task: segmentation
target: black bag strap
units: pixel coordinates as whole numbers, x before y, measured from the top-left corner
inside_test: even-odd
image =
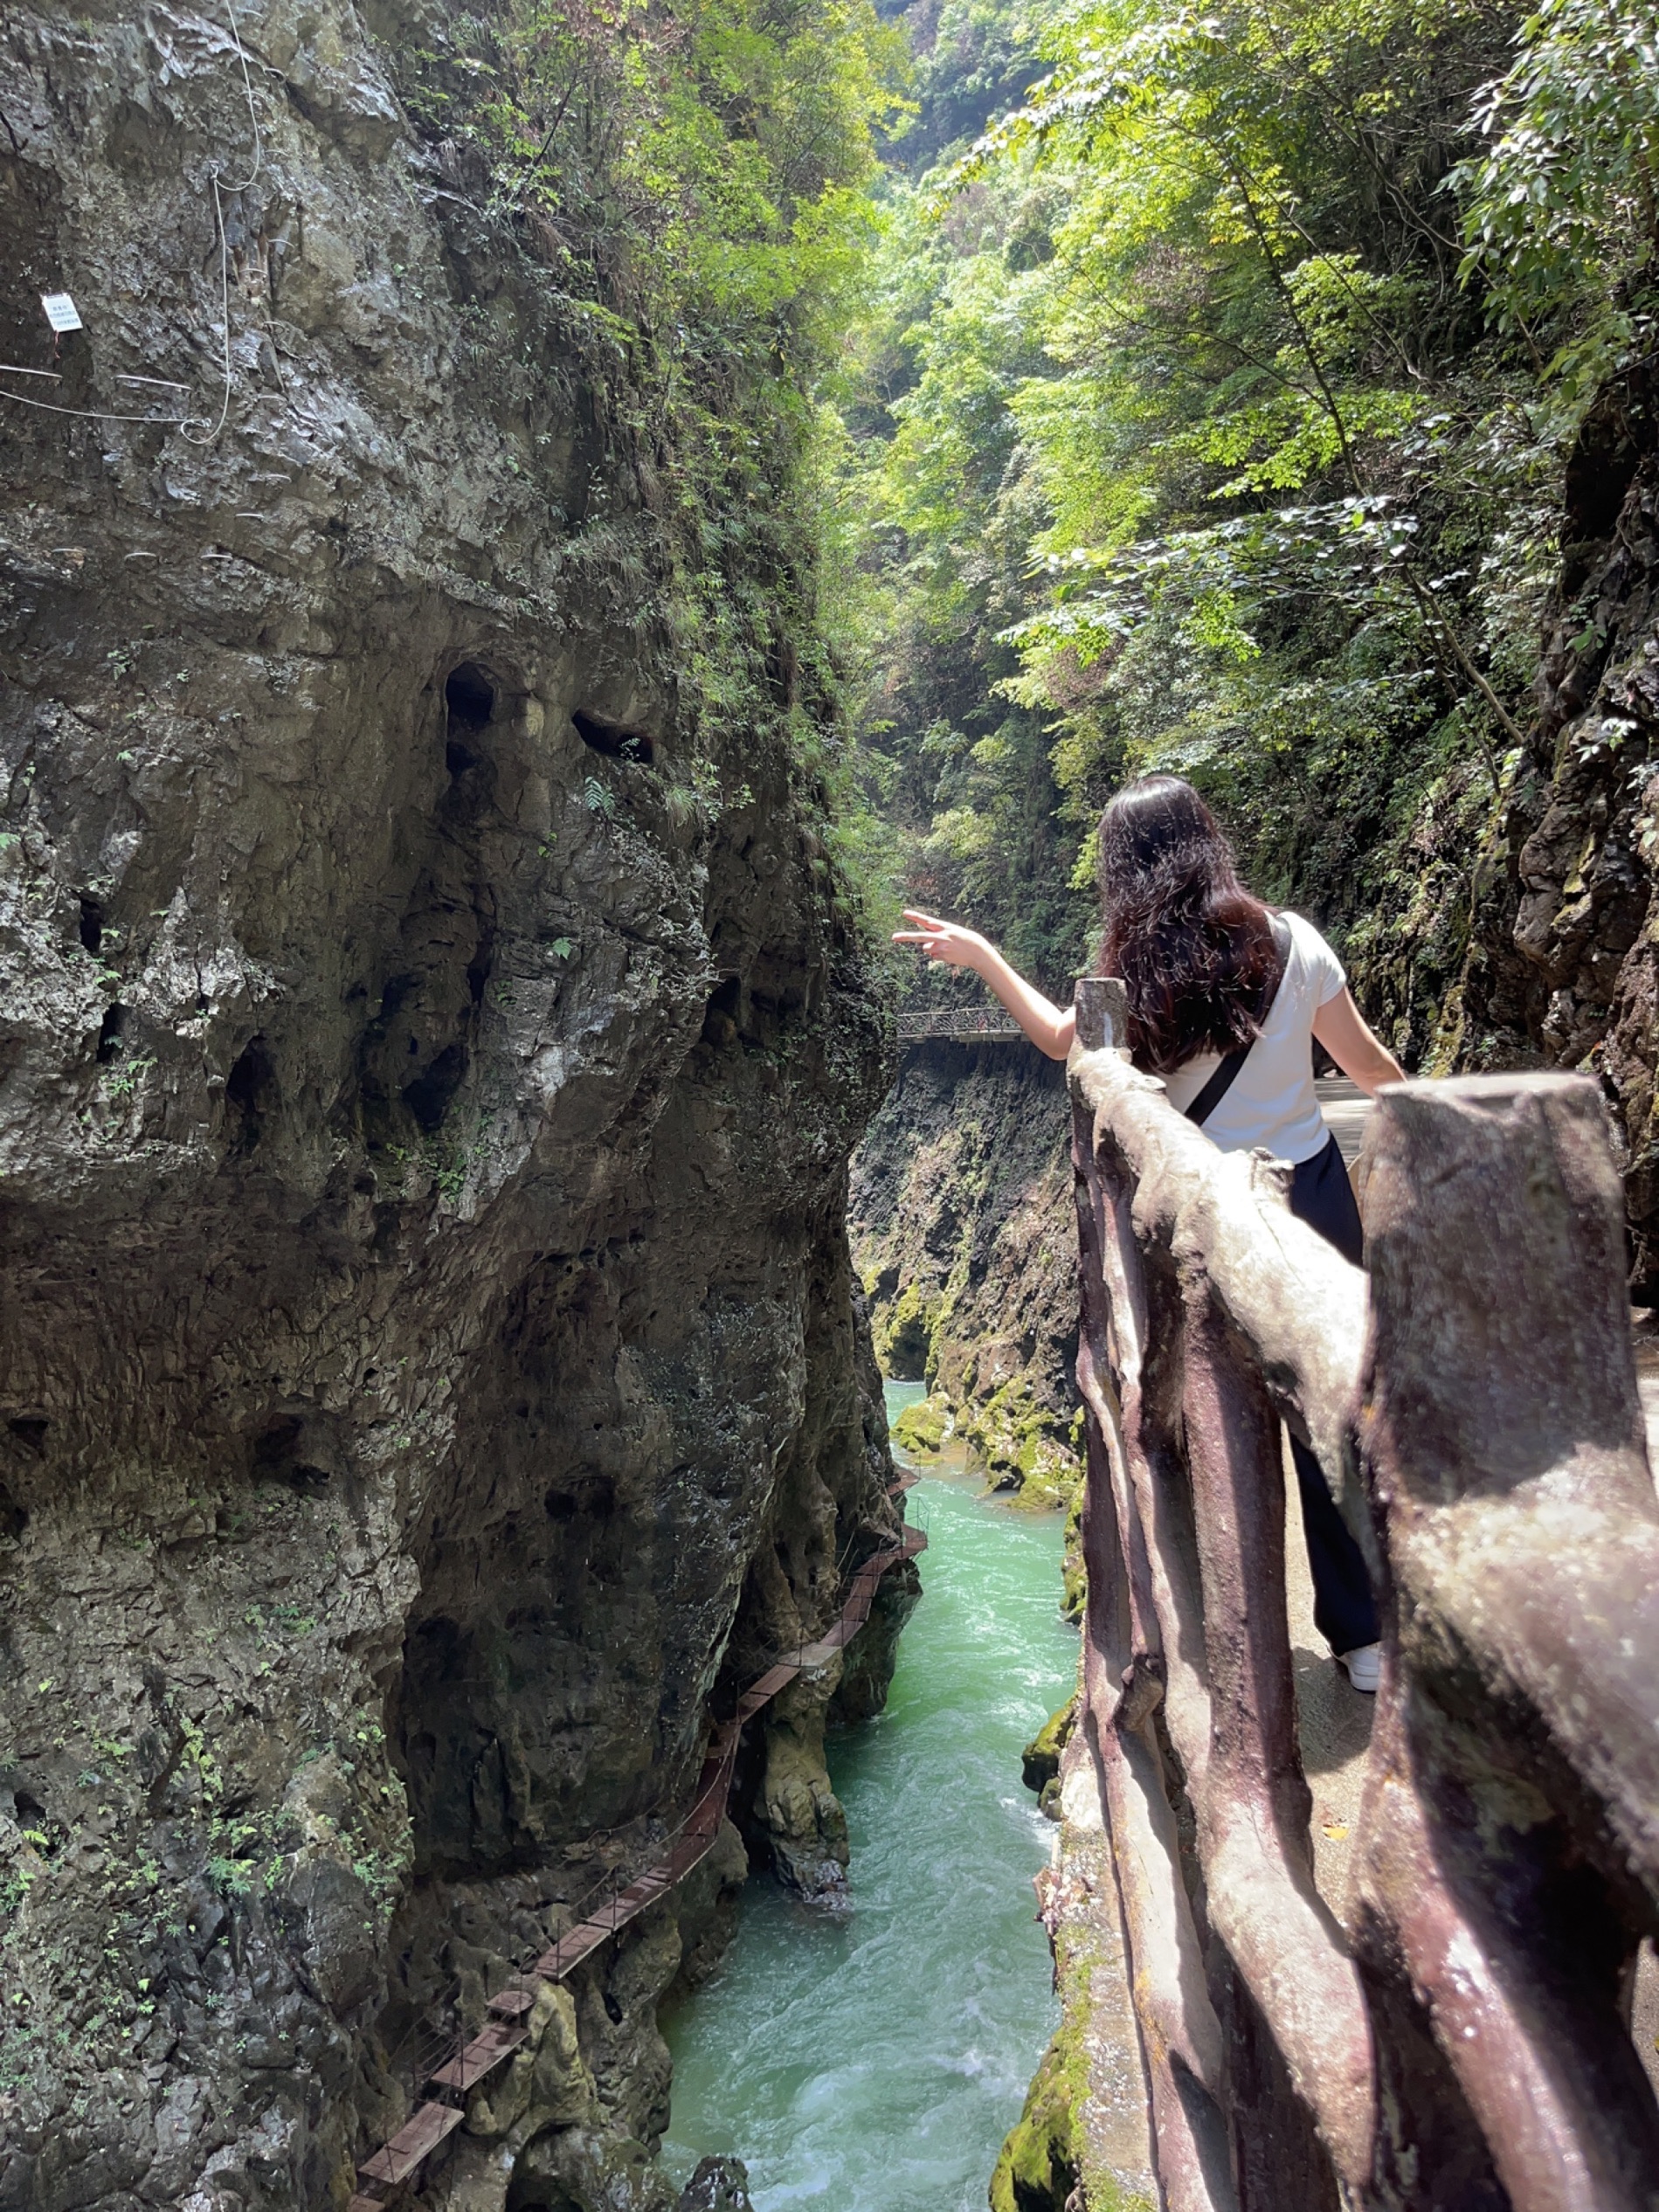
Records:
[[[1200,1128],[1220,1103],[1241,1070],[1254,1046],[1254,1041],[1237,1047],[1223,1056],[1197,1096],[1185,1109],[1185,1116]],[[1281,915],[1268,916],[1277,960],[1276,971],[1264,997],[1262,1020],[1267,1020],[1283,979],[1291,948],[1291,932]]]

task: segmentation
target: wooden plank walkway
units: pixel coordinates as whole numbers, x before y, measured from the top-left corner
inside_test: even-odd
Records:
[[[802,1673],[824,1664],[853,1639],[868,1621],[880,1580],[894,1565],[917,1557],[928,1545],[924,1531],[906,1526],[898,1538],[866,1559],[853,1577],[840,1614],[826,1635],[764,1671],[739,1698],[735,1718],[719,1725],[712,1735],[690,1811],[665,1857],[635,1876],[625,1887],[562,1934],[536,1961],[532,1975],[543,1981],[560,1981],[686,1877],[711,1851],[722,1821],[743,1725]],[[464,2106],[447,2101],[423,2101],[395,2136],[357,2168],[366,2193],[352,2196],[348,2212],[381,2212],[389,2191],[403,2189],[415,2178],[426,2158],[462,2123]],[[496,2018],[428,2077],[428,2085],[448,2098],[463,2098],[529,2039],[524,2017],[534,2006],[534,1992],[521,1980],[490,1996],[487,2008]],[[896,1476],[888,1493],[897,1497],[917,1479],[909,1471]]]
[[[1366,1118],[1373,1104],[1370,1097],[1345,1077],[1318,1078],[1314,1085],[1325,1121],[1337,1138],[1344,1163],[1351,1169],[1359,1151]]]
[[[1024,1041],[1025,1033],[1015,1020],[999,1005],[952,1010],[937,1009],[896,1015],[896,1041],[902,1045],[934,1038],[966,1041]]]
[[[487,2028],[453,2058],[430,2076],[430,2085],[464,2094],[485,2078],[528,2039],[528,2028],[501,2023]]]
[[[385,2188],[398,2188],[411,2180],[425,2160],[460,2126],[465,2113],[458,2107],[437,2102],[422,2102],[389,2142],[358,2167],[360,2180]]]

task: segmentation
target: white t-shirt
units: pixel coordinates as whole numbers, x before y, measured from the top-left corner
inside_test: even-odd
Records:
[[[1225,1096],[1203,1124],[1204,1132],[1225,1152],[1261,1147],[1294,1165],[1316,1158],[1331,1139],[1313,1085],[1310,1032],[1316,1011],[1340,995],[1346,985],[1344,969],[1314,925],[1293,912],[1282,915],[1290,932],[1290,948],[1282,980],[1260,1034]],[[1165,1078],[1169,1098],[1178,1110],[1185,1110],[1219,1064],[1220,1055],[1206,1052]]]

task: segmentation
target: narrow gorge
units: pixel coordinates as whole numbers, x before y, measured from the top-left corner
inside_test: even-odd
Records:
[[[0,2212],[1115,2212],[1157,2188],[1105,1816],[1071,1719],[1086,1455],[1067,1075],[1027,1043],[954,1037],[985,994],[892,945],[907,906],[978,930],[1059,1003],[1098,957],[1093,825],[1126,780],[1172,769],[1217,810],[1252,886],[1326,930],[1367,1014],[1414,1075],[1560,1068],[1593,1076],[1612,1116],[1636,1306],[1659,1299],[1659,425],[1652,368],[1659,129],[1652,1],[1263,0],[1206,15],[1143,0],[11,0],[0,40]],[[917,1497],[959,1549],[918,1564]]]

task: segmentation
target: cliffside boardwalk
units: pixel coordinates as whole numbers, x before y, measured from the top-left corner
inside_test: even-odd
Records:
[[[1024,1033],[1018,1023],[999,1006],[974,1006],[958,1009],[933,1009],[900,1013],[896,1018],[896,1040],[902,1045],[937,1038],[966,1041],[1023,1041]]]
[[[1628,1319],[1621,1192],[1597,1086],[1574,1075],[1507,1075],[1400,1086],[1381,1095],[1363,1147],[1370,1282],[1287,1211],[1282,1170],[1262,1158],[1219,1153],[1124,1057],[1122,985],[1090,978],[1078,985],[1078,1041],[1070,1063],[1081,1263],[1080,1384],[1088,1414],[1082,1718],[1074,1756],[1092,1762],[1110,1842],[1116,1913],[1130,1974],[1156,2179],[1169,2212],[1512,2207],[1512,2212],[1636,2212],[1659,2200],[1659,2115],[1629,2029],[1628,2002],[1638,1943],[1659,1924],[1659,1526]],[[1383,1662],[1345,1920],[1317,1888],[1285,1611],[1281,1417],[1308,1438],[1372,1566],[1384,1611]]]
[[[928,1544],[924,1531],[906,1526],[896,1541],[883,1545],[854,1571],[838,1618],[822,1637],[801,1645],[757,1678],[739,1698],[734,1714],[714,1730],[690,1810],[674,1833],[667,1853],[620,1887],[607,1882],[582,1902],[577,1918],[536,1961],[532,1970],[489,1998],[490,2023],[426,2077],[427,2097],[418,2103],[397,2133],[358,2167],[359,2191],[350,2198],[349,2212],[376,2212],[397,2193],[419,2182],[425,2160],[464,2124],[467,2098],[526,2043],[536,1983],[560,1980],[688,1875],[712,1849],[723,1819],[743,1726],[800,1674],[824,1665],[854,1638],[868,1621],[879,1582],[892,1566],[919,1556]],[[901,1471],[889,1488],[895,1497],[912,1486],[915,1476]]]

